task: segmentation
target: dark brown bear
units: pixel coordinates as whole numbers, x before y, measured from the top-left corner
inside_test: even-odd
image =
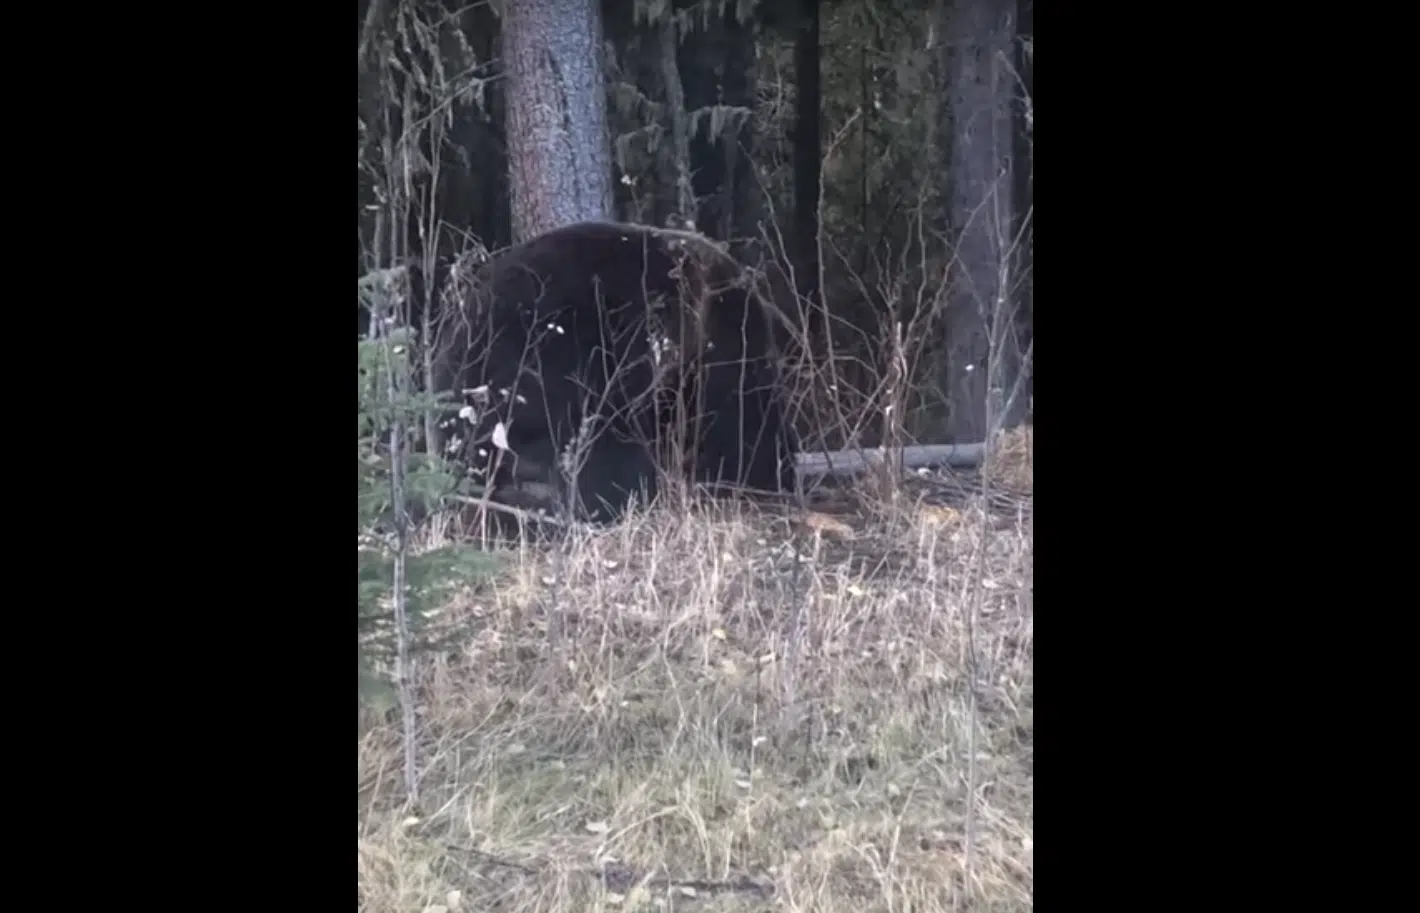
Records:
[[[728,482],[771,491],[793,488],[795,440],[781,409],[775,365],[775,324],[745,269],[708,239],[691,233],[616,223],[588,222],[561,227],[503,251],[451,286],[435,347],[435,385],[441,391],[461,391],[470,407],[463,415],[477,425],[460,436],[482,442],[474,450],[482,459],[496,452],[486,441],[493,426],[501,421],[515,465],[504,452],[500,479],[574,476],[582,511],[595,520],[619,517],[634,492],[647,501],[654,495],[662,441],[680,439],[692,461],[691,478],[705,482]],[[569,474],[568,453],[583,454],[581,465]]]

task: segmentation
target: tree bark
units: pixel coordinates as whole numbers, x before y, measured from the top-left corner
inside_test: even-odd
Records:
[[[679,229],[697,223],[697,212],[690,174],[690,131],[684,90],[677,58],[678,40],[676,17],[668,11],[657,26],[661,76],[666,102],[666,115],[669,122],[671,142],[669,152],[663,159],[666,171],[665,179],[673,189],[674,210],[670,215],[675,224],[667,226]]]
[[[1029,352],[1033,337],[1033,50],[1033,0],[1017,0],[1017,19],[1015,59],[1018,78],[1013,109],[1014,123],[1014,183],[1013,188],[1018,244],[1018,254],[1015,268],[1021,352]],[[1022,395],[1025,399],[1025,416],[1028,421],[1033,389],[1033,366],[1027,357],[1022,364]]]
[[[612,216],[611,162],[603,65],[601,12],[598,0],[517,0],[508,4],[501,33],[507,85],[507,132],[514,242],[523,241],[557,227],[583,220],[609,220]]]
[[[1014,72],[1015,0],[944,0],[943,45],[948,107],[949,236],[954,246],[947,298],[949,428],[952,441],[983,441],[993,429],[1011,425],[1022,413],[1025,397],[1014,389],[1022,366],[1016,326],[1013,267],[1014,213],[1012,198],[1012,100],[1017,84]]]

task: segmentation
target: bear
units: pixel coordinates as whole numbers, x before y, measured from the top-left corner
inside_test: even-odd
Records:
[[[727,483],[774,492],[794,489],[797,441],[781,403],[776,358],[783,327],[748,271],[710,239],[695,233],[626,223],[592,221],[557,227],[452,276],[442,295],[431,362],[436,390],[462,396],[464,425],[444,449],[496,459],[497,471],[485,477],[495,488],[518,479],[556,481],[579,515],[598,522],[618,519],[634,496],[646,504],[657,495],[657,471],[673,471],[699,483]],[[691,466],[667,467],[665,441],[679,443]]]

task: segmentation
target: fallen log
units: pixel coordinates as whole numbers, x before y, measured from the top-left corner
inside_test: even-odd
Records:
[[[853,476],[881,466],[889,454],[883,448],[862,448],[850,450],[799,453],[795,456],[798,473],[807,476]],[[900,448],[901,464],[906,469],[934,468],[944,466],[955,468],[974,468],[981,463],[985,450],[984,442],[952,445],[914,445]]]

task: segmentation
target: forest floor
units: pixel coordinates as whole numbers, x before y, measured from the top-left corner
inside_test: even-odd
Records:
[[[660,510],[558,546],[511,551],[498,578],[459,595],[440,617],[462,635],[455,645],[421,660],[417,684],[420,799],[417,808],[403,801],[401,728],[396,713],[362,719],[359,743],[359,877],[362,909],[369,913],[663,911],[1023,911],[1032,908],[1033,808],[1032,544],[1028,432],[1006,438],[995,478],[1008,480],[1015,498],[923,497],[798,521],[722,504],[693,510]],[[974,663],[977,698],[968,693]]]

